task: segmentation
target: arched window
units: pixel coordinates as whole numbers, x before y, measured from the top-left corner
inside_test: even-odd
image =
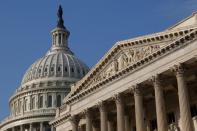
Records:
[[[61,105],[61,95],[57,95],[57,107],[60,107]]]
[[[48,107],[52,107],[52,96],[50,95],[48,95],[47,101],[47,105]]]
[[[61,72],[61,67],[59,66],[57,70],[59,72]]]
[[[31,105],[32,109],[35,109],[35,97],[32,97],[32,103],[31,101],[32,107]]]
[[[43,106],[43,96],[41,96],[43,95],[39,96],[39,108],[42,108]]]

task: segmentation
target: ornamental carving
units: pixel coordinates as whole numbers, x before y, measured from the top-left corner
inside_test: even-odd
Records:
[[[103,80],[108,78],[113,75],[117,72],[120,71],[125,68],[135,63],[149,55],[158,50],[165,45],[148,45],[146,46],[137,47],[126,49],[124,49],[118,54],[107,64],[106,65],[98,74],[92,80],[86,87],[89,87],[87,86],[95,84]]]
[[[175,124],[173,123],[174,124],[170,124],[168,128],[168,131],[180,131],[179,127]]]
[[[175,73],[175,75],[183,75],[184,73],[184,69],[185,71],[184,66],[183,64],[177,64],[179,65],[175,65],[175,66],[171,68],[171,71]]]

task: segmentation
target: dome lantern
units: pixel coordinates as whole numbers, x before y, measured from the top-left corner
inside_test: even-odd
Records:
[[[64,25],[63,14],[63,10],[60,4],[57,14],[58,18],[56,29],[55,27],[54,31],[53,29],[51,33],[52,33],[52,46],[51,51],[63,50],[67,50],[67,52],[73,53],[69,50],[68,45],[68,38],[70,34],[70,33]]]

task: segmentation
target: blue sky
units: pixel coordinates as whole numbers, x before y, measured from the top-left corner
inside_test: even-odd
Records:
[[[51,39],[50,32],[56,25],[56,14],[58,3],[61,3],[64,10],[65,25],[70,30],[71,34],[69,40],[69,46],[76,55],[91,67],[96,64],[99,59],[111,48],[116,41],[127,39],[142,35],[161,31],[173,25],[177,22],[192,14],[192,12],[197,11],[197,0],[82,0],[41,0],[1,0],[0,3],[0,91],[0,120],[8,116],[9,112],[8,102],[9,98],[20,85],[21,80],[27,68],[36,60],[44,55],[51,46]]]

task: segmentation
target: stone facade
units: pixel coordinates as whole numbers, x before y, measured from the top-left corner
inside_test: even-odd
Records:
[[[71,91],[64,99],[63,105],[58,109],[56,111],[56,118],[49,123],[58,131],[193,131],[197,130],[197,97],[196,93],[197,79],[197,18],[197,14],[194,14],[172,27],[162,32],[127,40],[117,42],[91,70],[79,81],[73,86]]]

